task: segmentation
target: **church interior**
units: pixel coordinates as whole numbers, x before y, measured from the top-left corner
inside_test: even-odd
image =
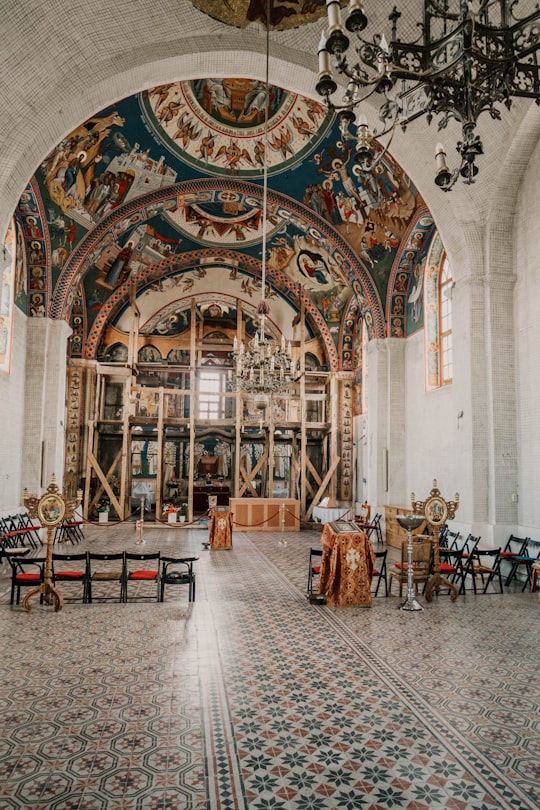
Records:
[[[0,808],[221,808],[333,810],[339,808],[531,808],[539,806],[539,708],[536,561],[540,564],[540,470],[538,266],[540,157],[540,13],[533,0],[417,0],[401,5],[340,0],[125,0],[49,6],[0,2],[5,49],[0,61],[4,115],[0,121],[0,264],[0,410],[5,428],[0,446],[0,609],[7,702],[0,712],[7,737],[0,744]],[[311,598],[314,549],[325,549],[331,526],[335,534],[365,534],[369,581],[361,602]],[[77,599],[46,570],[53,552],[123,555],[120,592],[112,580],[90,598],[88,567]],[[419,532],[470,540],[450,581],[412,582],[412,514]],[[126,553],[193,559],[189,589],[170,587],[161,570],[157,596],[141,584],[129,592]],[[13,598],[18,544],[27,560],[41,561],[41,599]],[[498,552],[496,575],[484,589],[464,555],[475,548]],[[370,573],[383,563],[400,582],[390,591]],[[42,521],[38,539],[13,521],[24,513]],[[438,577],[445,551],[429,557],[430,576]],[[211,543],[217,525],[228,532],[225,548]],[[75,533],[55,531],[70,519]]]

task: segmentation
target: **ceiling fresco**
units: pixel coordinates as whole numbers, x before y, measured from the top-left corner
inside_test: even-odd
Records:
[[[259,23],[266,26],[268,18],[268,27],[279,30],[296,27],[300,25],[319,20],[326,13],[326,0],[303,0],[302,4],[295,0],[225,0],[192,0],[194,6],[211,17],[227,24],[242,28],[252,23]]]
[[[266,233],[266,298],[270,301],[272,327],[290,339],[301,298],[305,304],[307,338],[320,337],[328,368],[354,369],[359,322],[365,322],[370,337],[404,337],[423,326],[422,289],[424,267],[435,232],[433,220],[415,186],[388,154],[383,153],[375,172],[363,175],[354,161],[354,147],[319,103],[272,86],[266,110],[264,86],[251,79],[211,79],[167,84],[123,100],[80,125],[47,156],[20,199],[16,215],[21,272],[27,281],[17,285],[16,303],[31,316],[65,318],[72,326],[71,355],[98,358],[107,328],[125,329],[133,284],[145,334],[165,334],[172,324],[187,329],[192,298],[209,307],[213,300],[229,316],[236,311],[236,301],[242,301],[246,313],[254,313],[261,293],[263,227]],[[263,178],[266,160],[268,181],[266,223],[263,219]]]

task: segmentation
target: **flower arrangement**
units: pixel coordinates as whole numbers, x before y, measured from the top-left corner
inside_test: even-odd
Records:
[[[98,513],[102,513],[111,511],[110,510],[110,502],[109,498],[105,497],[101,497],[99,501],[97,507],[97,509]]]

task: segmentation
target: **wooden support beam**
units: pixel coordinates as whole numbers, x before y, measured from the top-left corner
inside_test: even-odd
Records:
[[[241,466],[241,472],[244,477],[245,482],[240,491],[238,497],[242,497],[248,487],[254,493],[255,497],[259,497],[251,482],[254,480],[256,475],[266,462],[268,458],[268,451],[263,452],[256,465],[251,471],[251,475],[247,473],[245,467]]]
[[[119,450],[105,475],[92,451],[89,450],[88,457],[91,468],[94,469],[102,486],[97,491],[95,496],[90,505],[90,509],[96,504],[104,489],[106,493],[119,516],[123,514],[122,508],[108,481],[108,479],[112,474],[117,465],[120,460],[123,450]]]
[[[328,482],[334,474],[341,459],[336,457],[327,472],[318,490],[312,503],[307,511],[304,519],[307,521],[310,519],[313,509],[319,502],[325,491]]]

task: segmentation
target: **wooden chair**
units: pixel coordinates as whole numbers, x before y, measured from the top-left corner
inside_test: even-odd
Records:
[[[160,591],[159,587],[160,569],[160,552],[147,553],[124,552],[124,590],[123,595],[126,602],[128,598],[128,587],[131,582],[146,583],[154,583],[156,589],[154,595],[139,594],[137,598],[154,598],[160,602]],[[131,566],[137,564],[136,568]]]
[[[87,602],[92,603],[94,594],[93,587],[95,583],[118,583],[119,587],[118,601],[124,601],[124,552],[112,553],[108,553],[88,552],[89,578],[87,596]],[[100,596],[101,599],[110,599],[110,596]],[[107,565],[108,562],[113,565]]]
[[[500,548],[496,549],[479,549],[477,547],[469,557],[464,567],[464,577],[470,575],[472,579],[473,590],[476,595],[479,591],[477,585],[477,577],[479,577],[482,584],[480,593],[486,594],[490,585],[496,577],[499,585],[499,593],[503,594],[503,585],[500,567]]]
[[[358,516],[357,514],[353,520],[361,525],[369,524],[371,507],[367,502],[362,503]]]
[[[159,589],[160,593],[160,602],[164,601],[165,585],[188,585],[188,602],[194,602],[196,593],[196,581],[195,572],[193,568],[193,563],[199,559],[198,557],[161,557],[161,569]]]
[[[431,538],[421,535],[417,535],[412,538],[413,542],[412,559],[413,581],[416,593],[418,590],[418,585],[421,583],[425,584],[429,579],[431,575],[432,555],[432,543]],[[388,570],[389,581],[388,592],[391,596],[392,584],[393,578],[399,582],[399,595],[402,596],[403,584],[408,585],[408,539],[403,539],[401,547],[401,561],[390,566]]]
[[[88,592],[90,583],[88,553],[83,553],[65,554],[53,553],[52,564],[53,582],[74,583],[82,585],[82,603],[88,602]]]

